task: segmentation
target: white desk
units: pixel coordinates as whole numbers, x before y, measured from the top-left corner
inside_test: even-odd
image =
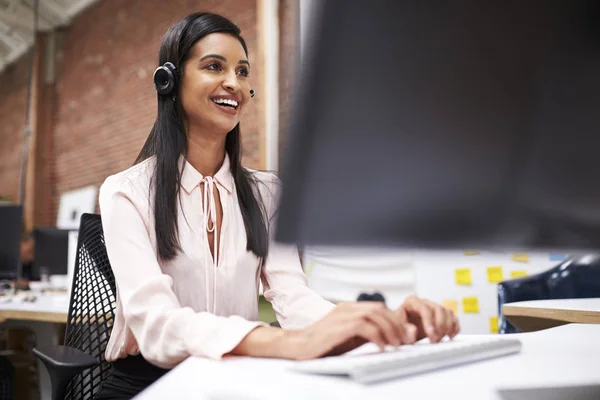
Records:
[[[148,400],[169,398],[218,400],[231,399],[247,400],[290,399],[340,399],[397,399],[404,398],[424,400],[452,399],[469,400],[500,400],[497,389],[600,383],[600,325],[587,325],[571,324],[543,331],[503,336],[507,337],[518,337],[522,340],[523,348],[520,354],[438,371],[374,385],[362,386],[344,378],[332,378],[298,374],[285,369],[287,361],[243,358],[220,361],[212,361],[196,357],[189,358],[138,396],[135,400]]]
[[[11,319],[14,320],[40,321],[44,322],[63,323],[67,323],[67,318],[69,302],[69,297],[65,294],[42,294],[36,293],[22,292],[16,296],[4,296],[0,297],[0,322]],[[35,297],[36,301],[32,302],[24,301],[24,298],[29,296]]]
[[[526,301],[503,304],[503,313],[510,322],[522,331],[534,331],[571,323],[600,324],[600,298],[590,298],[586,299],[568,299],[546,300]]]
[[[60,344],[62,340],[62,329],[67,320],[69,301],[68,294],[43,294],[32,292],[21,292],[16,296],[0,296],[0,323],[9,327],[28,327],[36,334],[36,346],[42,347]],[[51,388],[49,375],[42,363],[38,359],[38,366],[41,400],[51,400]],[[27,296],[35,296],[36,302],[27,302],[22,299]]]

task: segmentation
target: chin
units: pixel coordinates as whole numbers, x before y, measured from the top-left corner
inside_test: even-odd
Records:
[[[232,130],[238,125],[239,121],[237,121],[234,123],[231,121],[221,121],[217,123],[215,123],[215,130],[220,132],[224,132],[225,135],[229,133]]]

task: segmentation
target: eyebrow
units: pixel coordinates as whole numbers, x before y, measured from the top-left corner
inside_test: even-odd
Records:
[[[201,58],[200,61],[201,62],[205,60],[210,58],[214,58],[227,62],[227,59],[224,57],[220,55],[214,54],[208,54]],[[249,61],[245,60],[240,60],[239,59],[238,64],[247,64],[249,67],[250,65]]]

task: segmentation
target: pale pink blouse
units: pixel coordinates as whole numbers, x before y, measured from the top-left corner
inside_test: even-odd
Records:
[[[184,165],[178,209],[178,233],[182,251],[174,260],[167,262],[158,261],[154,226],[153,193],[149,188],[155,160],[151,158],[107,179],[100,188],[99,202],[108,254],[116,280],[117,296],[114,325],[106,351],[106,357],[109,362],[128,355],[142,354],[152,364],[165,368],[172,368],[190,355],[218,359],[235,348],[244,337],[257,326],[259,285],[262,279],[265,297],[272,304],[283,329],[295,329],[305,327],[327,314],[335,306],[309,289],[295,247],[270,242],[269,255],[261,271],[258,258],[246,250],[246,233],[228,157],[214,177],[204,177],[182,158],[180,168]],[[258,184],[269,219],[271,237],[280,183],[273,173],[252,171],[262,184]],[[215,244],[219,250],[214,259],[210,252],[206,228],[213,229],[214,201],[210,193],[218,190],[223,212],[221,231],[215,233]],[[201,185],[207,188],[207,197],[203,196]]]

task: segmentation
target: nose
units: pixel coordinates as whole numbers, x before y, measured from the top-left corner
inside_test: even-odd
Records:
[[[223,86],[227,91],[234,92],[240,91],[240,86],[235,72],[230,72],[232,73],[228,73],[223,82]]]

